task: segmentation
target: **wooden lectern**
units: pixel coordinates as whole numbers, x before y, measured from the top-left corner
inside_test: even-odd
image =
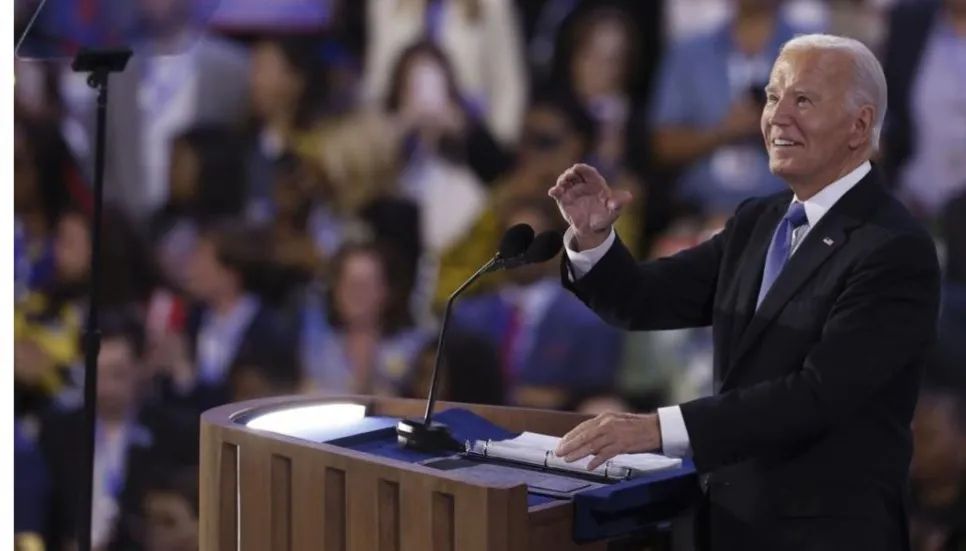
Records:
[[[325,397],[300,396],[269,399],[223,406],[203,413],[201,432],[200,503],[200,550],[208,551],[444,551],[604,550],[606,543],[576,545],[571,538],[573,505],[565,500],[529,507],[526,485],[490,486],[463,481],[444,471],[380,457],[344,448],[251,429],[236,420],[255,411],[336,402],[351,402],[368,406],[368,416],[419,417],[425,409],[425,401],[357,396]],[[465,408],[512,432],[528,431],[561,436],[588,416],[562,412],[439,402],[436,412],[455,407]]]

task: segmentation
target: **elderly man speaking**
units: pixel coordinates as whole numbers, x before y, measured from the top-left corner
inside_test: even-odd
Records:
[[[807,35],[786,43],[770,74],[761,126],[773,172],[787,182],[791,191],[743,202],[721,232],[702,244],[668,258],[637,264],[611,228],[630,195],[610,188],[593,168],[580,164],[563,173],[549,192],[569,225],[563,283],[607,322],[630,330],[660,330],[713,325],[715,395],[647,414],[605,414],[581,424],[566,435],[555,452],[571,461],[593,455],[592,468],[617,454],[656,451],[673,456],[691,455],[707,486],[696,531],[704,549],[754,551],[908,550],[905,491],[912,448],[910,428],[924,358],[935,337],[940,295],[940,269],[931,236],[883,187],[870,159],[877,147],[886,109],[886,86],[882,68],[872,53],[856,40],[825,35]]]

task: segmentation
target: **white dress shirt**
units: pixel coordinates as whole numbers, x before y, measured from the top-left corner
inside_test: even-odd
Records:
[[[871,171],[871,163],[865,162],[853,171],[824,188],[814,196],[803,202],[808,223],[793,232],[793,253],[803,241],[808,232],[839,200]],[[664,455],[674,457],[685,457],[691,453],[689,435],[679,406],[672,406],[657,409],[659,420]],[[594,248],[583,251],[575,251],[571,246],[574,236],[572,228],[563,235],[566,251],[572,267],[572,276],[578,279],[590,272],[593,267],[608,251],[617,238],[613,228],[604,243]],[[796,196],[792,202],[800,202]]]

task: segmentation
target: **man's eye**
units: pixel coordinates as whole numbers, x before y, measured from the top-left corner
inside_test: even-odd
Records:
[[[765,96],[768,103],[775,103],[779,100],[778,99],[777,95],[773,94],[769,94]]]
[[[796,100],[799,105],[804,105],[808,103],[810,103],[810,101],[807,97],[803,96],[798,96]]]

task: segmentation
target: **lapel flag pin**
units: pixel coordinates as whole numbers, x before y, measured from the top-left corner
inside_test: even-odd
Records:
[[[827,237],[823,239],[823,243],[828,246],[832,246],[834,243],[834,241],[830,238]]]

